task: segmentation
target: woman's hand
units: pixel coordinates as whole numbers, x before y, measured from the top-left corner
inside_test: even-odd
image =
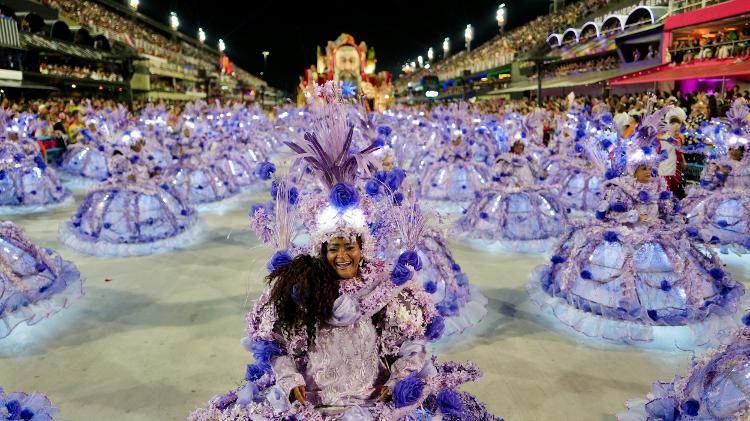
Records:
[[[380,401],[385,401],[383,402],[390,400],[391,396],[391,391],[389,387],[384,385],[381,389],[380,394],[377,400]]]
[[[305,403],[306,401],[306,393],[305,386],[297,386],[292,389],[290,395],[290,401],[298,401],[301,403]]]

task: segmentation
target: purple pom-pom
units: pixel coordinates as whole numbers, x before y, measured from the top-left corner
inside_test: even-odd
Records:
[[[551,262],[554,264],[560,264],[566,261],[567,260],[563,257],[558,255],[553,255],[551,258]]]
[[[444,389],[437,394],[436,401],[439,410],[442,414],[453,417],[460,417],[463,413],[463,404],[458,394],[450,389]]]
[[[662,191],[660,194],[659,199],[662,200],[666,200],[670,198],[671,198],[672,194],[670,191]]]
[[[742,320],[742,323],[746,326],[750,326],[750,312],[749,312],[743,316],[741,320]]]
[[[638,197],[641,202],[647,202],[650,200],[650,196],[649,193],[643,190],[642,190],[638,193]]]
[[[398,286],[402,285],[407,282],[412,278],[412,272],[403,264],[397,263],[394,267],[391,273],[391,279],[394,284]]]
[[[405,251],[399,256],[398,261],[399,264],[408,265],[412,267],[415,271],[419,271],[422,267],[422,263],[420,258],[417,252],[412,250]]]
[[[666,280],[662,280],[660,285],[660,289],[665,292],[667,292],[671,290],[672,289],[672,285]]]
[[[694,399],[687,399],[681,406],[682,411],[687,415],[694,417],[698,415],[700,407],[700,403]]]
[[[276,200],[276,199],[278,195],[278,184],[277,180],[273,180],[273,181],[270,188],[270,192],[272,199],[272,200]]]
[[[747,238],[744,243],[744,245],[746,249],[750,250],[750,238]]]
[[[413,373],[402,380],[396,383],[393,392],[393,399],[395,408],[400,408],[410,406],[416,404],[421,397],[422,392],[424,388],[424,381],[418,377],[415,372]]]
[[[718,268],[712,268],[709,272],[712,278],[716,279],[714,280],[719,280],[723,279],[725,275],[723,270],[722,270]]]
[[[608,168],[605,174],[606,179],[609,180],[618,177],[618,173],[615,169],[611,168],[609,170]]]
[[[395,205],[400,206],[404,199],[404,197],[403,193],[399,192],[396,192],[393,196],[393,201]]]
[[[581,278],[589,280],[590,279],[592,279],[592,275],[590,271],[586,270],[582,270],[580,273]]]
[[[606,216],[606,212],[602,211],[596,211],[595,213],[595,217],[599,220],[604,220]]]
[[[426,340],[433,341],[438,339],[441,337],[445,327],[444,324],[444,320],[442,316],[436,315],[430,322],[427,326],[425,332]]]
[[[489,215],[488,214],[487,212],[482,211],[481,213],[480,211],[479,217],[482,219],[487,219]]]
[[[617,242],[619,238],[617,233],[613,231],[606,231],[604,234],[604,240],[611,243],[613,242]]]
[[[719,220],[718,222],[717,220],[717,225],[722,228],[724,228],[728,226],[730,224],[725,220]]]
[[[461,267],[457,263],[453,262],[451,266],[452,270],[455,272],[459,272],[461,271]]]
[[[691,237],[697,237],[699,234],[699,230],[695,227],[690,226],[692,227],[686,227],[686,233]]]
[[[437,290],[437,286],[436,282],[432,280],[427,280],[423,285],[424,291],[430,294],[434,294]]]
[[[373,180],[369,180],[365,185],[365,192],[370,196],[374,196],[378,194],[379,192],[379,184],[377,181]]]
[[[288,191],[288,203],[291,205],[295,205],[298,203],[299,197],[299,193],[297,187],[292,186]]]
[[[615,212],[624,212],[628,209],[625,203],[621,202],[617,201],[619,202],[614,202],[610,207],[611,210]]]
[[[345,210],[355,206],[358,202],[358,195],[356,189],[351,185],[344,183],[336,183],[331,189],[329,197],[330,203],[339,210]]]

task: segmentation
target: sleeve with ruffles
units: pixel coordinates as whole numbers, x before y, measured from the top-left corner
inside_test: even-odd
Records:
[[[271,359],[271,364],[275,379],[276,379],[276,386],[280,387],[285,394],[288,397],[292,389],[298,386],[304,386],[305,382],[304,378],[298,370],[295,362],[293,358],[287,355],[281,355]]]

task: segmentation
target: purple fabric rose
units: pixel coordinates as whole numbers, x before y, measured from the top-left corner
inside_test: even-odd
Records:
[[[250,345],[250,349],[256,361],[262,363],[270,363],[271,358],[277,355],[281,355],[282,353],[281,349],[275,341],[257,340]]]
[[[338,183],[331,188],[329,200],[333,206],[340,210],[345,210],[355,206],[358,202],[358,193],[354,187],[345,183]]]
[[[256,363],[254,364],[250,364],[247,366],[245,379],[249,381],[255,381],[259,379],[268,373],[272,371],[270,364],[266,363]]]
[[[293,258],[290,253],[286,250],[280,250],[275,252],[269,262],[268,267],[269,271],[273,271],[283,266],[292,262]]]
[[[463,404],[458,394],[450,389],[444,389],[437,394],[436,399],[437,406],[441,413],[448,416],[459,417],[462,415],[463,409]]]
[[[405,265],[411,266],[415,271],[419,271],[422,267],[422,263],[420,258],[417,252],[412,250],[407,250],[400,255],[398,259],[398,263]]]
[[[721,280],[723,277],[724,279],[724,273],[721,269],[717,268],[712,268],[709,272],[710,276],[716,280]]]
[[[410,406],[418,403],[424,388],[424,382],[414,372],[407,377],[396,383],[393,392],[393,397],[395,408],[400,408]]]
[[[589,280],[590,279],[592,279],[592,275],[590,271],[586,270],[582,270],[580,273],[581,278]]]
[[[275,164],[265,161],[258,164],[257,171],[258,176],[263,180],[269,180],[276,171]]]
[[[427,340],[431,341],[435,341],[441,337],[445,327],[443,317],[438,315],[433,318],[427,326],[425,332],[425,336]]]
[[[643,190],[642,190],[638,192],[638,197],[641,202],[647,202],[650,200],[650,196],[648,192]]]
[[[397,263],[394,267],[391,273],[391,279],[394,284],[398,286],[402,285],[407,282],[412,278],[412,273],[410,269],[405,265],[401,263]]]
[[[742,320],[742,323],[746,326],[750,326],[750,312],[749,312],[743,316],[741,320]]]

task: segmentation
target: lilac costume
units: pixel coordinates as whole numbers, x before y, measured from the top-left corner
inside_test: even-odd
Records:
[[[628,411],[617,415],[618,421],[742,421],[750,418],[750,327],[746,327],[736,332],[730,343],[694,359],[692,366],[685,377],[676,377],[670,382],[655,382],[647,399],[632,400],[627,402]]]
[[[509,153],[501,155],[493,168],[494,184],[478,192],[462,218],[457,221],[453,232],[473,242],[479,241],[484,247],[489,243],[500,248],[519,252],[541,252],[551,247],[556,240],[557,236],[563,233],[567,224],[566,216],[554,193],[546,186],[534,187],[537,170],[532,159]]]
[[[247,317],[247,335],[242,344],[253,353],[256,362],[248,366],[245,378],[248,383],[210,401],[207,407],[194,412],[187,418],[191,421],[302,419],[306,420],[387,421],[422,419],[438,416],[445,420],[471,419],[481,421],[497,420],[473,396],[453,389],[466,382],[478,380],[479,372],[474,364],[439,363],[427,353],[425,342],[439,338],[444,329],[444,324],[431,299],[413,275],[423,269],[417,252],[408,247],[391,265],[377,257],[376,237],[383,234],[375,229],[375,204],[355,188],[359,162],[367,162],[366,149],[357,154],[350,154],[352,129],[347,127],[347,107],[329,103],[314,110],[316,117],[325,120],[323,129],[306,137],[307,144],[289,144],[295,152],[305,155],[330,192],[327,198],[322,195],[299,202],[289,202],[284,182],[277,185],[275,221],[267,221],[264,216],[265,208],[258,208],[254,214],[253,226],[264,241],[270,241],[269,222],[279,239],[272,242],[278,247],[288,247],[289,237],[283,235],[293,224],[285,217],[299,210],[310,230],[309,250],[315,250],[332,237],[360,238],[362,255],[366,261],[354,278],[339,280],[339,296],[334,302],[330,319],[318,323],[315,341],[308,343],[306,330],[301,329],[291,334],[280,334],[274,305],[269,302],[270,290],[263,293]],[[271,269],[288,263],[291,250],[277,250],[271,261]],[[288,400],[292,388],[305,386],[305,403]],[[392,391],[393,402],[377,400],[385,385]],[[316,151],[306,155],[309,149]]]
[[[70,247],[87,254],[111,256],[129,256],[150,254],[188,246],[196,240],[201,230],[197,212],[166,182],[160,183],[155,179],[149,178],[146,168],[140,165],[132,165],[128,159],[123,156],[116,156],[110,159],[112,176],[108,181],[89,192],[70,221],[62,223],[60,227],[60,240]]]
[[[557,247],[549,265],[540,266],[532,273],[528,287],[532,299],[541,306],[550,308],[559,320],[585,335],[626,342],[650,341],[654,339],[654,326],[689,326],[693,332],[693,344],[701,345],[723,335],[736,326],[735,317],[739,300],[745,289],[722,269],[722,263],[714,252],[691,238],[679,224],[669,223],[675,205],[671,195],[656,180],[643,185],[628,178],[613,179],[605,185],[606,195],[596,213],[601,222],[571,229]]]
[[[25,213],[43,210],[67,204],[73,201],[70,192],[63,186],[53,169],[48,167],[37,146],[34,142],[27,142],[23,145],[7,140],[0,140],[0,213]]]
[[[22,392],[6,393],[0,386],[0,419],[5,420],[45,421],[55,421],[58,409],[53,407],[47,396],[36,392],[28,394]]]
[[[0,339],[6,336],[19,324],[23,322],[33,325],[63,309],[83,294],[83,279],[73,263],[64,260],[52,250],[40,248],[31,243],[20,227],[10,222],[0,222]],[[0,400],[3,392],[0,388]]]

